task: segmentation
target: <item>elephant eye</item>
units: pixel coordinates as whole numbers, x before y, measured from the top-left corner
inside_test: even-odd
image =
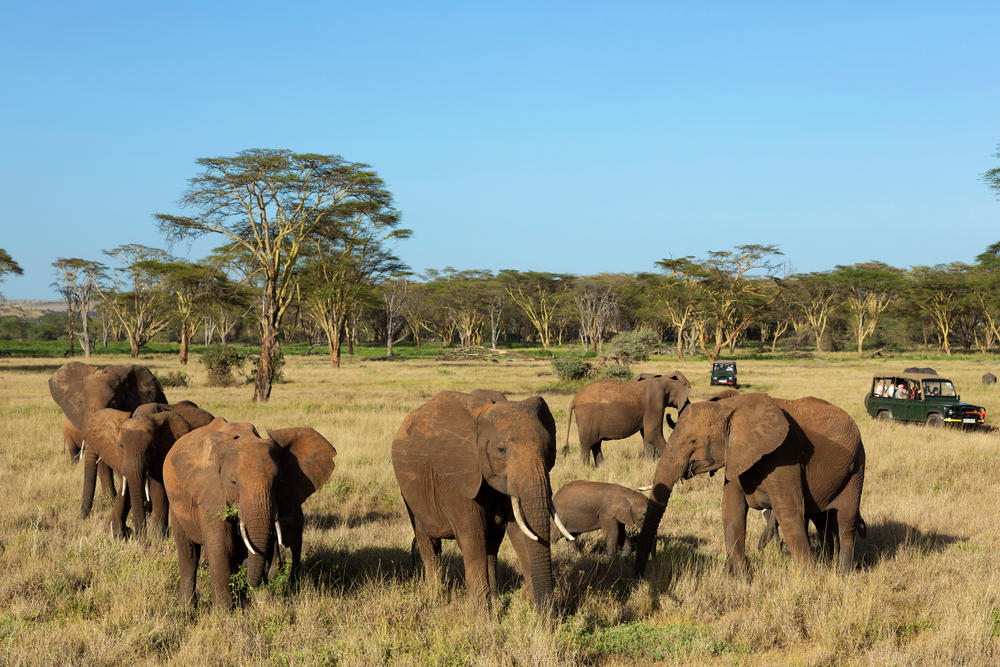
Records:
[[[505,446],[501,445],[496,445],[496,449],[498,453],[502,454],[506,454],[507,450]]]

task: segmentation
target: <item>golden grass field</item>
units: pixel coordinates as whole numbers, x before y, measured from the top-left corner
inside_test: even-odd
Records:
[[[61,359],[0,359],[0,621],[0,643],[4,664],[107,664],[171,662],[177,664],[615,664],[638,663],[834,664],[995,663],[1000,659],[1000,482],[1000,435],[872,421],[860,402],[873,374],[929,364],[956,382],[964,400],[987,406],[991,422],[1000,417],[1000,389],[980,386],[980,374],[1000,366],[998,361],[863,361],[834,355],[823,359],[740,362],[740,377],[750,388],[783,397],[818,396],[845,408],[859,423],[868,454],[862,509],[869,538],[858,542],[858,571],[842,579],[825,563],[802,573],[779,545],[755,551],[764,519],[750,511],[748,540],[753,575],[746,581],[733,578],[725,567],[720,514],[721,476],[697,478],[678,484],[660,526],[661,545],[646,583],[631,582],[633,559],[606,559],[597,533],[586,541],[583,557],[562,541],[553,548],[558,618],[548,623],[521,597],[517,561],[507,543],[501,551],[501,597],[492,612],[478,612],[465,598],[457,546],[446,541],[447,587],[427,587],[410,564],[411,531],[390,464],[390,443],[404,415],[442,389],[496,388],[515,398],[542,394],[555,414],[561,451],[572,390],[560,389],[548,362],[349,361],[337,371],[322,357],[288,357],[286,384],[276,385],[269,404],[253,405],[250,387],[208,388],[199,363],[183,369],[193,378],[190,388],[166,388],[170,401],[189,399],[230,421],[251,421],[260,428],[312,425],[332,441],[339,453],[333,477],[303,506],[307,517],[302,584],[294,592],[277,583],[255,592],[247,606],[229,614],[210,610],[207,570],[199,572],[200,607],[192,614],[176,604],[177,568],[173,540],[115,541],[109,536],[107,498],[100,497],[89,519],[79,519],[82,467],[71,465],[61,447],[61,412],[48,395],[47,379]],[[552,474],[553,490],[577,477],[640,486],[651,482],[655,461],[642,457],[639,437],[603,445],[607,463],[596,471],[579,463],[574,424],[569,456],[560,455]],[[658,360],[640,365],[642,371],[682,371],[694,382],[693,400],[710,397],[707,363]],[[159,374],[180,369],[174,357],[158,356],[140,359]],[[129,363],[128,358],[101,358],[99,363]]]

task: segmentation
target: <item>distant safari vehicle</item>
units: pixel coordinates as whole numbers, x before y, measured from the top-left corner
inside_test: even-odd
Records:
[[[894,375],[875,375],[870,389],[865,399],[865,405],[869,414],[876,419],[926,423],[931,426],[944,423],[971,426],[984,424],[986,412],[985,408],[961,402],[952,381],[936,375],[903,373]]]
[[[738,387],[737,372],[736,363],[731,361],[718,361],[713,363],[710,385],[722,385],[729,386],[734,388]]]

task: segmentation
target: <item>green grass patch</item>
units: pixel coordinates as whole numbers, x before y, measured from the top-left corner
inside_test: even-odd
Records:
[[[711,628],[705,625],[680,623],[664,625],[657,625],[635,622],[610,627],[583,629],[572,632],[572,640],[578,648],[598,656],[616,655],[635,660],[664,660],[670,657],[689,655],[698,650],[714,655],[735,652],[734,647],[725,642],[713,638]]]

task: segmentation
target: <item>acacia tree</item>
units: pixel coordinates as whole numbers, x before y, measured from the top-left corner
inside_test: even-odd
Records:
[[[19,265],[9,254],[6,250],[0,248],[0,281],[2,281],[6,275],[10,274],[19,275],[23,275],[23,270]]]
[[[136,358],[143,347],[169,323],[169,314],[166,307],[167,295],[162,288],[162,279],[150,270],[151,263],[170,261],[170,256],[162,250],[138,244],[127,244],[103,253],[116,260],[121,265],[113,269],[117,277],[111,284],[103,286],[96,280],[92,283],[104,304],[124,330],[130,346],[130,357]]]
[[[393,356],[393,346],[405,338],[405,332],[399,333],[406,321],[403,314],[408,295],[410,283],[406,278],[395,278],[383,282],[381,286],[381,292],[384,309],[387,352],[387,356]]]
[[[591,350],[597,352],[602,351],[604,335],[616,324],[618,314],[618,297],[611,279],[607,276],[589,276],[578,278],[572,294],[580,325],[580,332],[584,345]]]
[[[792,306],[801,313],[813,331],[817,352],[823,352],[822,342],[831,315],[843,302],[843,294],[829,272],[795,275],[785,282],[785,297]]]
[[[173,320],[178,327],[179,339],[179,363],[187,365],[190,345],[196,331],[209,313],[209,307],[219,300],[219,295],[233,290],[232,281],[215,266],[210,263],[198,263],[179,260],[172,261],[151,261],[146,263],[147,270],[159,279],[164,289],[170,296]]]
[[[178,239],[213,234],[225,238],[231,250],[241,250],[252,263],[245,269],[261,289],[258,316],[261,342],[261,351],[255,376],[254,401],[268,401],[275,373],[275,360],[282,321],[296,294],[298,264],[306,244],[326,225],[339,221],[354,208],[391,211],[392,197],[383,182],[367,164],[349,162],[336,155],[297,153],[288,150],[252,149],[243,151],[232,157],[202,158],[196,161],[204,170],[190,180],[190,187],[180,200],[182,205],[196,211],[190,216],[157,214],[161,229],[169,238]]]
[[[106,266],[98,262],[79,258],[59,258],[51,265],[56,269],[57,279],[56,286],[67,305],[67,333],[70,339],[70,351],[72,355],[74,337],[79,341],[86,357],[91,358],[96,340],[89,328],[89,315],[98,297],[97,284],[106,279]],[[76,320],[79,316],[79,330]]]
[[[911,268],[910,275],[909,295],[919,309],[925,313],[933,323],[937,331],[941,347],[947,356],[951,356],[950,340],[955,324],[956,318],[962,309],[966,288],[966,266],[957,263],[949,265],[941,265],[933,267],[920,266]]]
[[[666,274],[660,282],[656,291],[658,303],[662,308],[667,320],[674,328],[676,334],[675,345],[675,354],[679,362],[684,360],[683,343],[684,333],[697,317],[702,305],[702,297],[698,288],[698,278],[702,275],[700,267],[693,261],[693,256],[678,258],[665,258],[655,263]]]
[[[506,293],[510,300],[522,313],[537,334],[543,348],[548,349],[552,341],[554,323],[567,295],[567,288],[570,275],[536,272],[519,272],[505,269],[501,274]]]
[[[833,275],[835,280],[845,290],[845,303],[852,317],[858,355],[862,356],[863,341],[874,332],[881,316],[897,298],[902,285],[902,270],[882,263],[873,261],[846,266],[838,265]]]
[[[980,308],[986,329],[984,337],[984,348],[989,350],[996,341],[1000,341],[1000,294],[1000,241],[991,245],[982,253],[976,257],[976,270],[971,278],[970,290],[973,298]]]

